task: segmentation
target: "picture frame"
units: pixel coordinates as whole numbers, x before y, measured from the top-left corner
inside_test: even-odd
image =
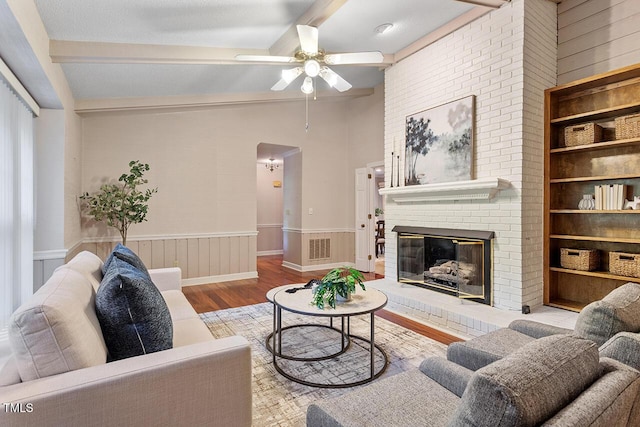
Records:
[[[405,122],[405,156],[404,169],[405,186],[432,184],[467,180],[471,180],[473,176],[473,162],[475,123],[475,94],[455,100],[407,116]]]

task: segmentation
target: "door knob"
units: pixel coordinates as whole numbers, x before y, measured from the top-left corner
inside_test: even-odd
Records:
[[[361,224],[361,228],[365,228],[365,224]]]

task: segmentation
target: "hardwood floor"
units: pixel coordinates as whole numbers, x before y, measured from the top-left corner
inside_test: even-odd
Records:
[[[193,307],[199,313],[267,302],[265,295],[270,289],[287,284],[305,283],[314,278],[322,278],[329,270],[322,270],[302,273],[282,267],[282,256],[264,256],[257,259],[258,278],[184,287],[182,291]],[[456,341],[460,341],[460,339],[388,311],[380,310],[375,314],[381,317],[412,330],[415,332],[446,344]],[[365,279],[370,280],[385,277],[374,273],[364,273]]]

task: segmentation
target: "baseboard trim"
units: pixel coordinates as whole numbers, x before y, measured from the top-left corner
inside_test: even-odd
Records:
[[[258,277],[257,271],[246,272],[222,275],[210,276],[198,277],[194,278],[184,279],[181,282],[182,287],[189,286],[198,285],[231,281],[249,279],[253,279]]]
[[[355,267],[355,264],[347,262],[325,264],[311,265],[303,266],[285,261],[283,261],[282,264],[283,267],[291,269],[298,272],[307,272],[321,270],[331,269],[345,266],[350,267]]]
[[[261,256],[278,255],[283,255],[285,251],[281,250],[270,250],[268,251],[259,251],[255,254],[259,257]]]

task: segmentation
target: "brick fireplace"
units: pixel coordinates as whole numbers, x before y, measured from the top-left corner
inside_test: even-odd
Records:
[[[556,50],[557,14],[555,4],[545,0],[513,0],[507,4],[481,17],[385,70],[385,174],[385,219],[388,231],[400,226],[493,232],[490,280],[494,307],[520,313],[524,305],[534,308],[543,305],[542,275],[543,133],[544,89],[554,86],[556,81]],[[475,95],[475,112],[473,137],[472,180],[456,183],[403,186],[403,176],[395,176],[393,188],[391,172],[403,174],[405,168],[402,156],[392,161],[392,153],[404,152],[406,116],[471,95]],[[397,232],[389,231],[386,236],[385,277],[403,288],[398,259],[400,249]]]

